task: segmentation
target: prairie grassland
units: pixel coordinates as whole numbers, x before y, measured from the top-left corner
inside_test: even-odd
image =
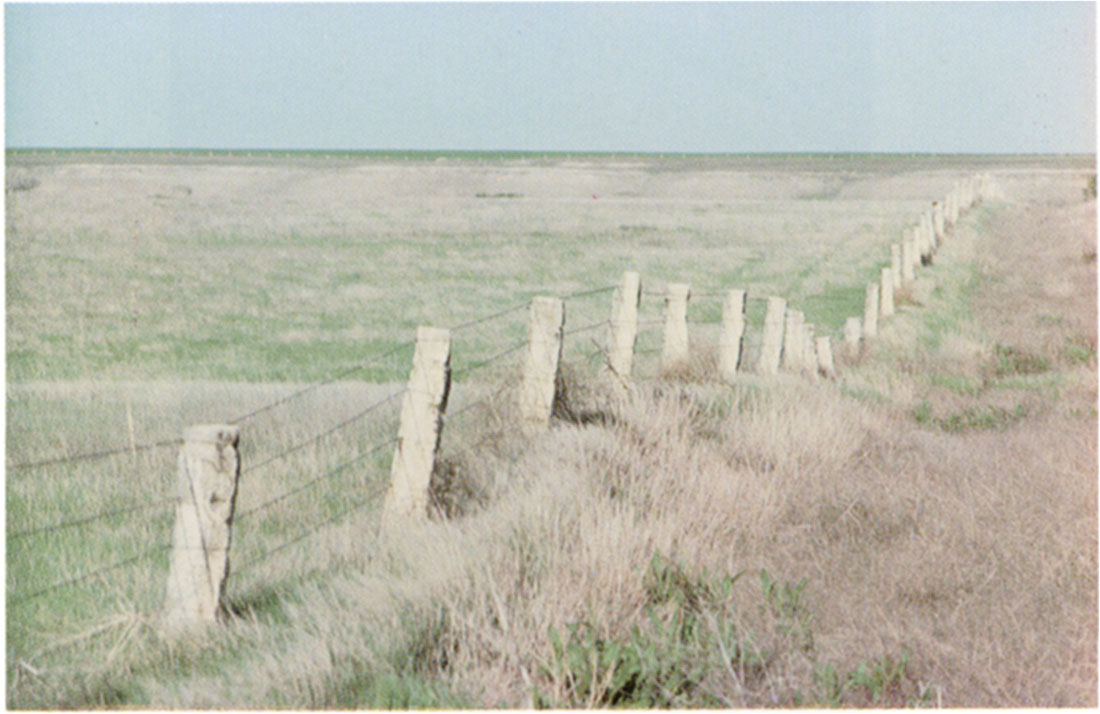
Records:
[[[129,504],[154,502],[171,491],[173,447],[8,473],[8,706],[15,707],[508,707],[877,705],[1096,706],[1096,419],[1095,204],[1080,201],[1085,171],[1011,165],[997,177],[1009,200],[973,210],[904,298],[876,342],[832,384],[788,378],[719,384],[708,364],[705,328],[697,365],[662,377],[644,360],[638,393],[620,402],[594,377],[591,340],[576,340],[555,427],[529,440],[511,429],[515,354],[476,370],[476,364],[523,336],[523,311],[456,334],[456,387],[433,488],[436,517],[422,530],[377,537],[377,499],[385,483],[398,392],[408,367],[408,347],[376,370],[328,384],[245,419],[241,492],[226,626],[191,640],[164,641],[156,632],[166,556],[12,605],[50,584],[165,542],[171,513],[103,518],[93,527],[12,534]],[[66,177],[68,189],[9,210],[8,464],[35,460],[111,446],[143,443],[177,435],[184,424],[246,416],[368,355],[399,346],[417,322],[463,323],[542,292],[566,293],[610,284],[629,266],[658,281],[690,281],[702,293],[732,286],[791,296],[820,325],[837,327],[888,254],[884,247],[959,175],[946,170],[751,172],[727,166],[701,171],[585,166],[345,167],[339,181],[321,171],[191,167],[188,197],[209,189],[203,211],[129,204],[179,167],[29,166],[40,184],[9,196],[9,208]],[[418,259],[370,265],[382,273],[354,284],[399,289],[413,317],[393,304],[342,306],[331,279],[380,242],[382,235]],[[144,306],[131,335],[152,348],[81,362],[74,345],[115,345],[115,312],[83,309],[123,298],[104,276],[117,262]],[[284,249],[311,298],[261,301],[267,272]],[[147,274],[158,250],[180,275],[196,278],[220,268],[234,280],[157,287]],[[127,253],[123,225],[155,216],[160,225],[150,245]],[[377,335],[370,344],[346,334],[319,348],[330,313]],[[248,310],[255,321],[223,343],[201,337],[223,327]],[[94,168],[112,175],[109,207],[95,200]],[[605,292],[576,310],[593,322],[607,317]],[[69,249],[82,256],[72,273],[57,273]],[[186,307],[206,317],[197,329],[174,312]],[[525,242],[526,230],[541,224],[547,234]],[[199,251],[186,239],[214,235]],[[642,301],[655,320],[660,299]]]

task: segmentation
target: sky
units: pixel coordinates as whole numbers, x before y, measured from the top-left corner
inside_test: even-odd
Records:
[[[169,4],[4,4],[5,144],[9,147],[689,152],[1096,153],[1096,5],[1092,2],[993,2],[704,2]]]

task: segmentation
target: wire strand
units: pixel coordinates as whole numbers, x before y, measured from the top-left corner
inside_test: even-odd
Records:
[[[343,421],[308,439],[288,448],[282,452],[270,457],[259,463],[251,465],[240,472],[242,476],[283,458],[292,453],[317,442],[324,438],[375,411],[405,393],[409,389],[405,387],[373,403],[365,409]]]
[[[324,380],[307,386],[289,395],[280,398],[271,403],[240,416],[228,423],[233,424],[240,424],[276,407],[291,401],[354,373],[375,365],[380,361],[414,345],[415,341],[410,340],[400,344],[388,351],[375,356],[369,359],[347,368]]]
[[[171,546],[164,544],[160,544],[137,555],[127,559],[85,574],[59,582],[27,595],[11,598],[6,601],[9,606],[25,603],[54,591],[77,584],[92,577],[116,570],[152,557],[161,551],[168,550]]]
[[[126,513],[148,510],[174,503],[178,500],[174,497],[167,499],[163,499],[149,503],[114,509],[94,514],[86,517],[54,524],[32,528],[14,533],[7,536],[9,542],[34,535],[61,530],[94,522],[99,520]]]
[[[234,517],[235,522],[245,518],[255,513],[266,509],[288,498],[332,477],[386,446],[394,444],[399,440],[396,436],[369,448],[352,459],[335,467],[329,471],[302,484],[281,495],[271,499],[259,505],[241,512]]]
[[[183,439],[173,439],[133,446],[120,447],[113,449],[97,452],[93,452],[62,457],[53,457],[39,461],[11,464],[7,465],[7,470],[22,470],[82,461],[99,459],[121,454],[179,445],[183,443]]]

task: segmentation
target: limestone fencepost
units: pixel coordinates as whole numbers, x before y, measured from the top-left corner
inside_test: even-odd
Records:
[[[891,270],[893,286],[895,289],[901,287],[902,281],[901,257],[902,245],[898,243],[891,244]]]
[[[820,336],[816,338],[816,352],[818,364],[817,363],[818,372],[823,376],[830,379],[836,377],[836,370],[831,348],[830,336]]]
[[[728,290],[723,304],[722,323],[719,345],[719,369],[721,378],[728,382],[734,381],[741,362],[747,299],[747,294],[746,290]]]
[[[757,372],[762,375],[775,376],[778,372],[783,343],[784,324],[786,308],[786,299],[779,297],[768,297],[763,328],[761,348],[757,365]]]
[[[803,335],[802,339],[803,353],[800,366],[803,372],[807,373],[812,378],[818,377],[818,359],[816,351],[815,330],[813,323],[803,323]]]
[[[234,424],[194,425],[184,430],[178,461],[177,498],[164,615],[164,625],[173,631],[216,622],[223,608],[222,600],[228,575],[232,525],[240,470],[239,445],[240,428]]]
[[[422,326],[418,330],[412,365],[406,391],[403,396],[397,442],[392,462],[390,485],[383,504],[382,525],[384,530],[403,523],[424,521],[427,517],[430,481],[442,433],[442,423],[451,385],[450,361],[452,347],[451,332],[446,329]]]
[[[901,279],[903,284],[907,284],[913,282],[915,278],[913,260],[913,256],[915,252],[914,245],[914,239],[908,234],[904,239],[902,244],[901,261]]]
[[[559,367],[563,346],[563,333],[565,314],[563,301],[558,297],[540,296],[531,300],[528,324],[528,341],[523,370],[519,401],[521,428],[529,434],[548,429],[555,398]]]
[[[803,333],[802,329],[804,316],[800,311],[787,307],[784,316],[783,343],[781,365],[785,371],[796,371],[800,369],[803,358],[803,347],[802,343]]]
[[[943,240],[945,236],[945,219],[943,202],[935,201],[933,204],[933,229],[937,248]]]
[[[864,339],[876,337],[879,306],[879,286],[875,283],[870,283],[866,285],[864,316],[862,326],[862,336]]]
[[[620,283],[613,294],[610,324],[609,348],[607,368],[621,386],[627,385],[631,372],[638,325],[638,309],[641,298],[641,282],[638,272],[625,271]]]
[[[884,318],[892,316],[894,313],[893,288],[894,286],[892,269],[884,266],[881,270],[879,312],[880,317]]]
[[[935,246],[934,230],[930,213],[926,211],[920,215],[920,231],[923,237],[923,247],[921,259],[923,264],[930,264],[932,261],[932,256]]]
[[[851,316],[846,319],[844,330],[845,353],[851,359],[858,357],[862,335],[862,327],[860,317]]]
[[[687,308],[691,293],[689,285],[676,283],[667,285],[665,299],[665,315],[661,361],[662,370],[668,370],[686,362],[689,356],[689,340],[687,324]]]
[[[922,265],[923,245],[923,236],[919,225],[912,227],[911,231],[913,238],[913,250],[911,255],[914,271]]]

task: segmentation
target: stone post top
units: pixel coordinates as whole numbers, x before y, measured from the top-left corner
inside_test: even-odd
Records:
[[[427,326],[418,326],[416,338],[418,342],[425,341],[437,341],[435,342],[448,341],[451,339],[450,329]]]
[[[239,442],[240,430],[239,425],[221,424],[207,424],[203,425],[193,425],[184,429],[183,436],[185,442],[194,443],[210,443],[235,446]]]

